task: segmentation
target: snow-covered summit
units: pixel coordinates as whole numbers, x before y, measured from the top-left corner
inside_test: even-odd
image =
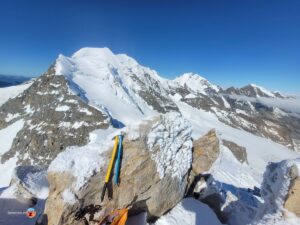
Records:
[[[217,86],[209,82],[208,80],[201,76],[197,74],[193,73],[189,72],[191,73],[185,73],[182,75],[174,79],[174,81],[182,86],[185,86],[196,93],[207,94],[207,92],[219,92],[220,88]]]
[[[96,108],[106,111],[111,117],[119,119],[123,123],[127,124],[137,119],[141,119],[145,116],[150,116],[160,112],[165,112],[171,109],[176,109],[175,105],[168,96],[163,79],[153,70],[140,65],[136,60],[124,54],[114,54],[109,48],[82,48],[70,57],[60,55],[56,61],[55,66],[55,75],[64,75],[68,78],[71,89],[77,94],[81,96]]]
[[[269,97],[275,97],[275,95],[270,91],[262,87],[255,84],[251,84],[248,86],[251,86],[253,88],[256,93],[257,97],[261,97],[261,93],[263,93],[263,95],[265,95]]]

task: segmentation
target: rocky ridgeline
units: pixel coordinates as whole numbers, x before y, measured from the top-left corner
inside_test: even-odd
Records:
[[[56,157],[58,153],[64,151],[68,146],[77,145],[81,146],[86,144],[89,140],[89,132],[96,129],[105,129],[109,126],[110,122],[109,118],[103,113],[88,105],[70,91],[65,76],[54,76],[54,71],[51,67],[48,72],[36,79],[31,86],[18,96],[5,102],[0,108],[0,129],[6,128],[17,121],[23,121],[23,128],[18,132],[9,151],[3,154],[1,158],[1,164],[17,154],[18,160],[17,165],[40,165],[47,166]]]
[[[278,93],[271,93],[271,96],[250,85],[240,89],[230,88],[226,90],[221,90],[217,93],[214,88],[207,87],[204,93],[200,93],[187,87],[186,85],[174,85],[170,87],[170,93],[174,98],[195,108],[200,109],[214,113],[218,118],[222,122],[233,127],[242,129],[262,137],[268,138],[289,148],[300,152],[300,118],[299,116],[279,108],[271,107],[257,101],[256,97],[274,98],[276,97],[281,99],[286,98]],[[231,94],[235,94],[237,96],[232,96]]]

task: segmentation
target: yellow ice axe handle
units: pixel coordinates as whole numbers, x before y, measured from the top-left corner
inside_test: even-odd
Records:
[[[118,144],[118,136],[116,136],[115,139],[115,141],[113,150],[111,159],[109,165],[106,175],[105,179],[105,183],[103,188],[101,197],[101,201],[103,201],[107,187],[108,183],[111,173],[113,165],[117,150]]]

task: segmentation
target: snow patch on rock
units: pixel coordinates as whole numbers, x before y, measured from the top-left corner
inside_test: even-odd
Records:
[[[63,201],[66,203],[69,203],[71,205],[75,204],[77,201],[75,196],[73,192],[69,189],[65,189],[62,194]]]
[[[79,190],[86,182],[89,177],[97,170],[102,167],[105,163],[105,159],[102,155],[103,153],[113,146],[113,141],[110,135],[108,135],[116,129],[110,128],[106,130],[96,130],[90,133],[90,141],[87,145],[79,147],[80,146],[73,146],[69,147],[64,151],[59,154],[51,163],[48,168],[48,172],[69,172],[76,178],[76,182],[73,185],[74,190]]]
[[[61,112],[66,111],[67,111],[71,108],[70,107],[65,105],[63,106],[59,106],[54,110],[57,111],[63,111]]]

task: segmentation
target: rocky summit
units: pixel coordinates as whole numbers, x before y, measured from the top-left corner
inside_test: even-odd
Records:
[[[128,209],[128,225],[137,224],[170,225],[174,221],[192,225],[200,224],[199,219],[209,215],[209,220],[218,225],[224,223],[231,225],[260,224],[296,224],[300,221],[298,204],[299,196],[300,118],[299,99],[295,96],[274,92],[253,84],[240,88],[232,87],[225,89],[194,73],[186,73],[172,80],[162,78],[156,71],[141,65],[134,59],[124,54],[114,54],[109,48],[83,48],[69,56],[60,55],[44,74],[21,85],[0,88],[0,204],[4,206],[0,211],[0,224],[22,224],[23,216],[7,216],[6,211],[24,211],[33,206],[37,215],[29,224],[39,225],[97,225],[102,218],[119,209]]]

